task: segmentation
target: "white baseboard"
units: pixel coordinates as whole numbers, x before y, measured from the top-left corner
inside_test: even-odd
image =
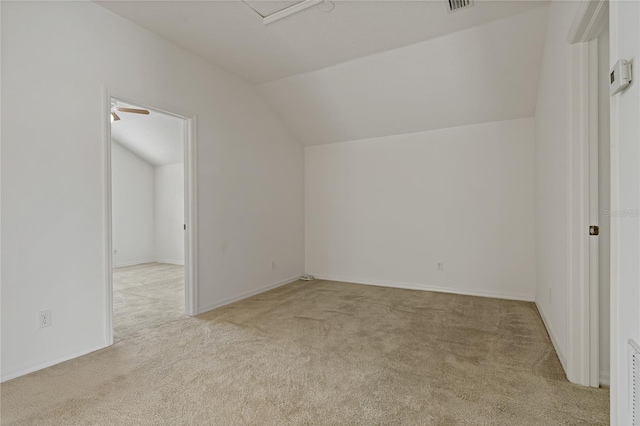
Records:
[[[185,264],[183,260],[176,260],[154,259],[149,259],[145,260],[140,260],[117,263],[113,266],[116,268],[132,266],[151,263],[160,263],[176,265],[183,266]]]
[[[159,263],[175,265],[184,266],[185,264],[184,260],[172,260],[162,259],[158,259],[153,262]]]
[[[157,261],[153,259],[146,259],[144,260],[140,260],[121,262],[115,262],[113,267],[117,268],[131,266],[149,263],[154,263]]]
[[[456,294],[483,297],[532,302],[535,301],[534,296],[519,295],[498,293],[478,291],[473,291],[442,286],[408,283],[403,283],[374,280],[367,280],[347,278],[310,273],[317,279],[322,280],[368,285],[405,289],[418,290]]]
[[[601,386],[610,386],[610,372],[608,371],[600,371],[599,376],[599,382]]]
[[[88,344],[80,345],[58,353],[23,363],[15,367],[7,369],[0,374],[0,382],[4,382],[60,363],[95,351],[106,347],[104,340],[100,339],[99,341],[94,341]]]
[[[205,305],[198,308],[197,316],[198,315],[212,310],[235,302],[256,295],[273,289],[284,285],[297,281],[301,275],[300,274],[293,277],[289,278],[282,281],[259,288],[255,290],[243,293],[239,295],[224,299],[220,301],[215,302],[212,304]]]
[[[536,302],[535,304],[549,335],[556,352],[563,368],[565,372],[565,376],[567,374],[566,357],[559,344],[559,342],[553,330],[550,326],[548,321],[547,316],[538,303]]]

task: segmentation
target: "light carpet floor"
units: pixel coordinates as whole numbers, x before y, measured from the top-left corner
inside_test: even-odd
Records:
[[[609,415],[608,390],[582,387],[568,383],[534,304],[530,303],[323,281],[293,283],[193,318],[181,318],[151,328],[142,335],[121,341],[111,347],[2,384],[2,424],[73,425],[284,425],[288,424],[365,425],[456,425],[534,425],[607,424]]]
[[[184,315],[184,267],[179,265],[156,263],[148,263],[126,267],[114,268],[113,277],[113,299],[114,341],[137,336],[145,332],[145,330],[179,318]]]

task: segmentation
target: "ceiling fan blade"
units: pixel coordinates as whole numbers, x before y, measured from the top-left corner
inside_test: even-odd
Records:
[[[121,112],[133,113],[142,114],[148,115],[150,111],[143,109],[130,108],[118,107],[117,110]]]
[[[113,119],[113,121],[119,121],[120,119],[120,118],[115,112],[111,112]]]

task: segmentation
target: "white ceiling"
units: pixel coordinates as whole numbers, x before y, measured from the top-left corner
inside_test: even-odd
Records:
[[[111,129],[112,139],[128,149],[152,165],[158,166],[183,162],[183,120],[177,117],[151,110],[149,115],[121,112],[117,112],[121,120],[112,122]],[[117,101],[117,106],[133,108],[141,108],[141,107]]]
[[[547,6],[442,37],[380,53],[319,70],[259,85],[259,89],[296,137],[306,145],[313,145],[424,131],[428,130],[534,116],[548,11]]]
[[[539,1],[498,1],[476,0],[472,8],[448,14],[445,0],[396,1],[346,1],[334,0],[336,7],[331,13],[322,12],[318,7],[313,7],[270,25],[263,26],[261,17],[242,1],[98,1],[101,5],[181,46],[254,83],[261,83],[322,68],[357,58],[434,38],[526,11],[547,3]],[[285,1],[251,0],[252,6],[265,11],[278,10]]]

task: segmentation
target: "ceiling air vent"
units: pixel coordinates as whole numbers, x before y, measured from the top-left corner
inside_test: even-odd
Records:
[[[470,7],[473,6],[473,0],[447,0],[448,3],[449,13],[455,12],[461,9],[465,9]]]

